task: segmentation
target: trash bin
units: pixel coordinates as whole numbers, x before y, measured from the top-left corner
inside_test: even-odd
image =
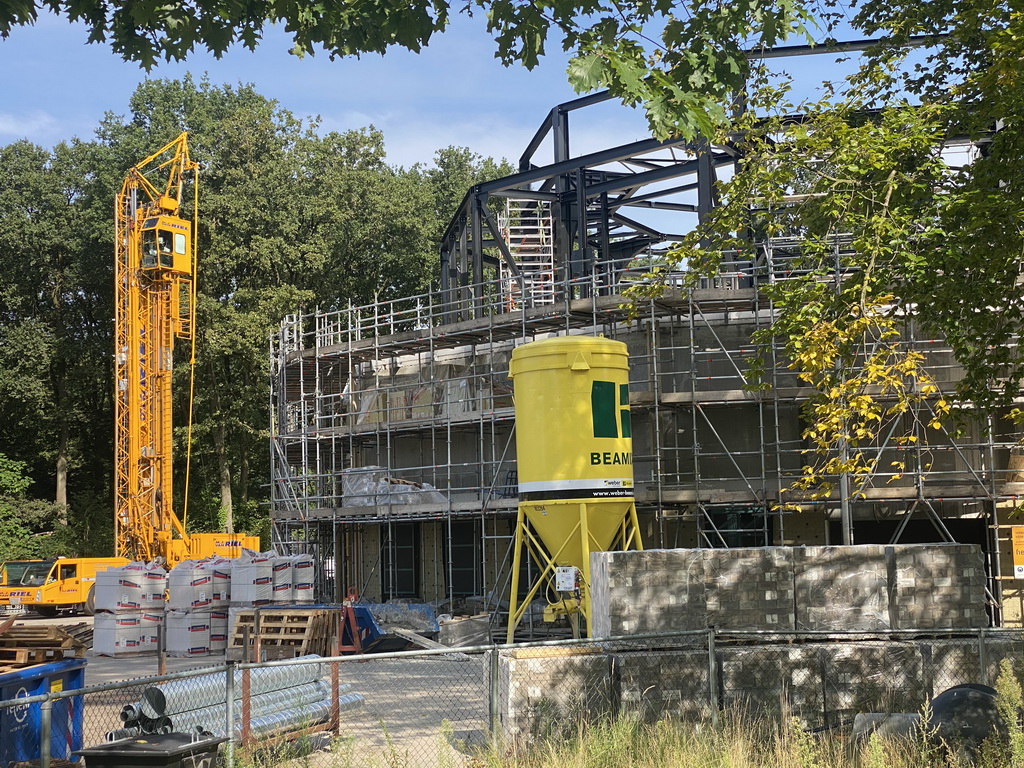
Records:
[[[76,754],[85,758],[86,768],[215,768],[218,745],[228,741],[227,737],[200,736],[200,734],[172,733],[147,736],[143,738],[128,738],[78,750]]]
[[[75,658],[31,666],[0,674],[0,700],[4,701],[66,690],[83,689],[86,659]],[[13,763],[40,759],[40,742],[41,710],[39,702],[0,709],[0,767]],[[83,733],[83,697],[78,695],[52,701],[51,714],[51,758],[73,760],[73,752],[82,747]]]

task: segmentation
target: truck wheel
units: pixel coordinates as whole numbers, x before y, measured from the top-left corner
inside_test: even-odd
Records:
[[[41,605],[37,605],[32,607],[39,615],[50,618],[57,616],[58,610],[55,606]]]
[[[84,613],[88,616],[93,616],[95,613],[95,584],[90,586],[84,606]]]

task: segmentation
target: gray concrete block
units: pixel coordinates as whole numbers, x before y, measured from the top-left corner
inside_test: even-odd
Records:
[[[824,708],[821,679],[822,670],[818,650],[813,646],[752,646],[748,647],[726,647],[719,651],[721,670],[721,700],[726,711],[753,717],[766,717],[774,719],[796,716],[806,728],[821,724]]]
[[[709,661],[707,651],[702,649],[690,651],[655,651],[625,652],[616,654],[614,663],[618,671],[619,714],[637,716],[646,722],[654,722],[665,717],[696,722],[705,719],[710,713]]]
[[[855,643],[827,644],[820,645],[823,661],[826,721],[830,724],[836,724],[852,718],[859,712],[918,712],[931,697],[923,675],[923,656],[920,644],[915,642],[860,641]]]
[[[514,740],[526,742],[564,732],[573,734],[582,722],[591,722],[611,715],[613,710],[611,657],[599,651],[589,652],[579,649],[538,648],[499,652],[499,717],[505,734]]]
[[[883,547],[879,545],[861,545],[859,546],[799,547],[793,549],[793,555],[797,630],[875,630],[890,628],[887,572]]]
[[[895,545],[892,549],[895,566],[895,582],[892,586],[894,603],[895,629],[978,628],[987,626],[988,620],[985,605],[985,575],[983,555],[979,546],[960,544],[928,544],[924,545]]]
[[[704,577],[706,584],[708,624],[722,630],[791,630],[795,628],[795,595],[793,571],[793,549],[784,547],[767,547],[740,549],[704,549]]]

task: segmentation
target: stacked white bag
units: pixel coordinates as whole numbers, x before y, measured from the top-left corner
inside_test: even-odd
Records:
[[[134,655],[143,650],[143,633],[141,621],[141,612],[119,613],[97,612],[94,617],[93,630],[93,652],[99,655],[111,656]]]
[[[157,650],[158,637],[164,618],[164,602],[167,579],[167,572],[157,563],[132,562],[124,566],[107,569],[96,574],[94,598],[96,611],[93,646],[97,654],[115,656]]]
[[[314,561],[312,556],[307,554],[292,555],[292,568],[293,598],[295,603],[314,603]]]
[[[281,605],[291,605],[294,601],[293,568],[294,557],[288,556],[278,556],[273,553],[271,557],[273,580],[273,603]]]
[[[233,561],[231,571],[231,605],[249,607],[268,605],[274,601],[274,579],[273,564],[277,554],[272,552],[264,553],[243,549],[240,557]]]
[[[230,603],[231,571],[232,561],[221,558],[208,558],[203,560],[183,561],[171,571],[168,582],[167,644],[166,648],[169,655],[180,656],[208,655],[212,650],[222,650],[226,645],[226,609]]]

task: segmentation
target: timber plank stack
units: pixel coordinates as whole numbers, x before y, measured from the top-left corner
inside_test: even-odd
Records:
[[[324,656],[329,655],[332,632],[332,612],[327,610],[307,609],[282,609],[260,608],[239,610],[235,615],[229,650],[229,658],[244,659],[258,639],[261,650],[267,658],[288,658],[313,654]],[[248,628],[249,649],[246,648],[246,632]],[[257,633],[257,614],[259,629]]]
[[[93,644],[93,628],[91,624],[87,622],[81,622],[73,624],[60,626],[64,631],[75,639],[84,644],[87,648],[91,648]]]
[[[35,665],[84,656],[87,647],[85,643],[58,626],[22,626],[11,627],[0,633],[0,673]]]

